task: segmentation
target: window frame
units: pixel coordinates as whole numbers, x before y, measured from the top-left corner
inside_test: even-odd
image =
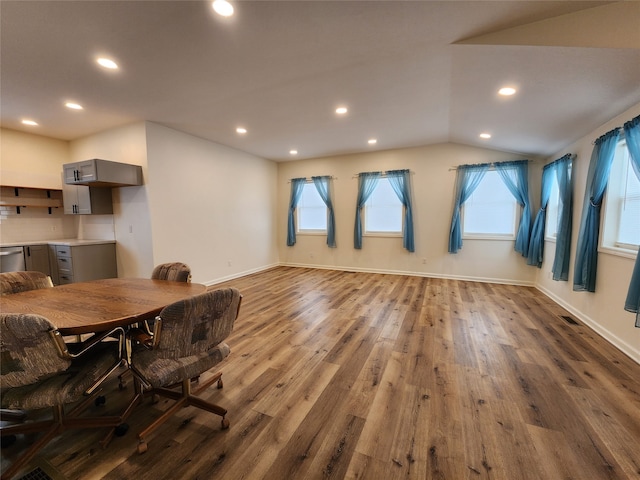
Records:
[[[513,233],[509,234],[491,233],[476,233],[478,232],[468,233],[465,229],[465,218],[467,205],[473,194],[461,205],[461,220],[462,240],[482,240],[515,241],[517,236],[519,223],[522,213],[522,209],[513,195],[509,191],[509,196],[512,200],[514,205],[513,226]],[[486,172],[485,176],[480,183],[474,192],[474,195],[488,174],[495,173],[503,184],[504,184],[496,169],[491,169]],[[507,186],[505,184],[504,188],[508,190]]]
[[[362,232],[363,236],[372,237],[388,237],[395,238],[402,237],[405,228],[404,221],[404,206],[391,186],[390,182],[386,176],[379,177],[378,183],[375,188],[363,206],[363,227]],[[386,181],[389,185],[389,187],[393,192],[393,197],[397,202],[399,206],[400,226],[400,231],[385,231],[369,230],[368,227],[369,222],[368,219],[368,213],[369,203],[380,186],[380,182]]]
[[[557,242],[557,235],[560,225],[559,226],[560,216],[560,196],[559,185],[555,173],[553,176],[553,182],[548,204],[547,205],[545,223],[545,228],[544,241],[553,242]],[[557,213],[555,217],[556,219],[556,223],[555,228],[552,234],[550,234],[550,223],[551,218],[549,212],[553,210],[551,206],[554,206]]]
[[[627,197],[620,195],[612,196],[612,187],[622,187],[625,179],[619,178],[615,178],[615,174],[618,173],[618,169],[627,169],[627,175],[635,175],[630,159],[624,135],[618,141],[616,148],[616,153],[613,160],[602,205],[602,214],[598,247],[598,252],[634,259],[637,257],[640,246],[631,244],[623,244],[619,243],[617,238],[620,222],[620,210],[615,208],[617,207],[611,203]],[[623,150],[626,164],[620,165],[616,164],[617,161],[623,162],[619,159],[618,152]]]
[[[321,235],[326,236],[328,233],[328,209],[317,190],[317,188],[313,182],[307,182],[304,186],[300,199],[296,207],[296,234],[303,235]],[[301,220],[301,216],[304,212],[305,208],[302,204],[306,188],[312,188],[313,190],[320,200],[324,208],[325,214],[325,229],[305,229],[301,228],[302,223]]]

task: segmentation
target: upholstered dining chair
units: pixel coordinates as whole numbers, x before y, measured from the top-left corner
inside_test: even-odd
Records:
[[[172,262],[170,263],[164,263],[156,266],[152,272],[151,277],[152,279],[185,282],[191,282],[191,270],[189,266],[180,262]]]
[[[125,333],[121,328],[106,332],[74,353],[70,352],[58,330],[47,318],[33,314],[0,313],[0,355],[2,363],[0,379],[0,403],[2,408],[32,410],[51,407],[53,416],[50,420],[35,421],[0,427],[0,436],[42,432],[41,436],[24,451],[2,474],[2,478],[11,478],[42,448],[52,439],[67,429],[76,428],[91,428],[118,426],[121,422],[120,416],[84,417],[79,416],[93,401],[99,391],[99,385],[120,363],[123,342],[101,342],[106,337],[120,333],[120,340]],[[78,403],[66,413],[64,405]]]
[[[0,273],[0,295],[13,294],[31,290],[54,287],[51,278],[43,272],[35,271],[22,271],[20,272],[10,272]]]
[[[0,273],[0,295],[5,295],[19,293],[25,291],[54,287],[51,278],[43,272],[35,271],[22,271],[20,272],[10,272]],[[15,411],[3,409],[0,412],[0,419],[4,420],[19,421],[23,421],[26,414],[22,411]]]
[[[230,427],[226,416],[227,410],[219,406],[201,399],[197,395],[216,382],[222,388],[221,372],[216,373],[205,381],[199,380],[197,388],[192,391],[191,386],[192,380],[211,369],[227,357],[231,350],[224,341],[231,332],[239,312],[242,297],[238,290],[233,288],[225,288],[206,292],[184,300],[179,301],[165,307],[155,319],[153,341],[150,349],[144,348],[134,350],[131,361],[131,368],[137,380],[141,382],[146,393],[163,396],[177,401],[138,435],[139,440],[138,451],[143,454],[147,449],[146,437],[182,408],[190,405],[222,416],[221,424],[223,429]],[[181,385],[181,391],[171,389]]]

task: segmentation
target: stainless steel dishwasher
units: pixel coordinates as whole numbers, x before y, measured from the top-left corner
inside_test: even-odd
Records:
[[[25,265],[24,250],[22,246],[16,247],[0,247],[0,272],[6,272],[25,271]]]

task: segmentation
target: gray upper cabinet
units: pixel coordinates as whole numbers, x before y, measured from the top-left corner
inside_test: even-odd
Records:
[[[100,159],[92,159],[63,165],[63,183],[69,185],[83,185],[97,187],[117,187],[142,185],[142,169],[140,166],[121,163]]]
[[[113,214],[112,193],[110,188],[96,188],[80,185],[69,185],[63,182],[63,188],[62,192],[63,196],[64,214]]]

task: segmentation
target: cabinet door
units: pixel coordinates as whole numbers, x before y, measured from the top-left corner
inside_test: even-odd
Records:
[[[63,167],[63,184],[75,184],[81,182],[94,181],[97,177],[97,171],[94,159],[85,161],[66,164]]]
[[[74,185],[69,185],[64,183],[62,185],[64,213],[67,214],[77,214],[78,196],[78,186]]]
[[[44,244],[45,245],[32,245],[24,247],[25,255],[25,263],[27,271],[37,271],[42,272],[50,276],[51,274],[49,259],[49,250],[48,245]]]
[[[92,214],[92,202],[90,188],[86,186],[74,186],[77,190],[77,197],[78,199],[76,213],[81,214]]]
[[[78,180],[84,182],[91,181],[95,181],[97,178],[97,173],[96,164],[95,160],[86,160],[88,161],[77,162]]]
[[[72,163],[63,165],[63,174],[62,178],[63,188],[65,184],[74,184],[77,180],[77,163]]]

